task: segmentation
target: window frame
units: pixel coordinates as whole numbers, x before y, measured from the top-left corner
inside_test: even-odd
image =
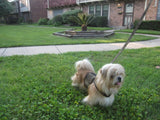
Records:
[[[157,2],[159,2],[157,7],[157,11],[156,20],[160,20],[160,0]]]
[[[90,12],[90,7],[93,7],[94,11],[93,9],[94,12],[93,13],[94,16],[97,16],[96,13],[96,6],[100,5],[98,6],[100,6],[100,15],[99,16],[103,16],[108,17],[109,15],[109,4],[98,4],[99,5],[94,4],[95,5],[92,4],[88,6],[88,14],[90,15],[92,14],[89,14],[93,12]],[[104,10],[104,6],[107,5],[108,9],[107,11],[107,15],[102,14],[106,12],[102,11]]]

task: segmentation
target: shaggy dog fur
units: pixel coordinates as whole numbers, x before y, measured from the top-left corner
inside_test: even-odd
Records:
[[[119,64],[107,64],[103,66],[102,66],[95,77],[91,77],[92,79],[94,78],[94,81],[86,79],[86,75],[87,75],[90,73],[94,73],[94,69],[91,63],[86,59],[85,59],[75,63],[75,68],[77,72],[71,77],[72,81],[72,86],[75,86],[80,88],[81,89],[88,89],[88,96],[87,96],[83,99],[83,103],[90,105],[94,105],[98,104],[102,106],[111,106],[114,100],[114,96],[118,91],[121,87],[124,81],[125,71],[123,67]],[[88,84],[85,84],[86,83]]]

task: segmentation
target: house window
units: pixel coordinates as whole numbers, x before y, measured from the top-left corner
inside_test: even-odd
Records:
[[[99,5],[94,6],[96,7],[95,16],[101,16],[101,6]]]
[[[108,5],[103,5],[102,8],[102,16],[108,16]]]
[[[62,15],[63,13],[63,9],[55,9],[57,10],[53,10],[53,16]]]
[[[26,0],[21,0],[20,3],[20,7],[26,7]]]
[[[126,13],[132,13],[133,11],[133,3],[130,3],[126,4]]]
[[[89,8],[89,14],[91,14],[97,16],[108,16],[108,4],[103,4],[105,5],[102,4],[98,4],[100,5],[90,5]]]
[[[94,15],[94,6],[89,6],[89,14]]]
[[[157,16],[157,20],[160,20],[160,0],[159,0],[158,7]]]

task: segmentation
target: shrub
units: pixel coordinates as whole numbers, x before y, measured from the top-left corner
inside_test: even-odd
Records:
[[[69,19],[71,16],[77,16],[79,14],[77,13],[82,13],[82,11],[80,10],[71,10],[66,12],[62,15],[63,19],[63,23],[72,25],[76,25],[78,24],[74,22]]]
[[[53,24],[54,26],[58,26],[62,25],[62,23],[57,21],[58,22],[54,22]]]
[[[160,21],[156,20],[151,20],[153,21],[142,21],[142,23],[139,28],[140,29],[144,29],[155,30],[159,30],[160,32]]]
[[[53,19],[53,24],[62,25],[63,23],[63,19],[61,15],[57,15],[59,16],[55,16]]]
[[[76,16],[70,16],[70,18],[69,19],[74,22],[80,25],[81,25],[82,31],[87,31],[87,25],[93,21],[94,17],[92,16],[87,16],[89,15],[82,13],[80,13]]]
[[[18,18],[18,19],[17,23],[20,24],[20,23],[24,23],[24,19],[25,18],[22,17]]]
[[[0,23],[6,23],[5,19],[3,18],[5,17],[0,17]]]
[[[47,25],[48,19],[46,18],[40,18],[38,22],[38,25]]]
[[[135,20],[134,23],[134,28],[138,25],[139,21],[140,20]]]
[[[6,18],[6,23],[9,24],[16,24],[18,21],[18,17],[14,15],[11,15]]]
[[[48,20],[47,24],[50,25],[58,26],[63,24],[63,19],[61,15],[57,15],[59,16],[56,16],[53,18],[49,20]]]
[[[53,19],[49,19],[51,20],[48,20],[47,24],[49,25],[53,25]]]
[[[108,23],[108,18],[103,16],[97,16],[99,17],[94,17],[94,19],[89,25],[89,26],[96,27],[107,27]]]
[[[32,21],[34,20],[31,19],[27,20],[27,22],[28,24],[32,24],[34,22]]]

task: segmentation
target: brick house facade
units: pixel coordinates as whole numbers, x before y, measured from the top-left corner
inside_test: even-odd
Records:
[[[17,15],[15,16],[20,17],[24,19],[24,22],[26,22],[30,20],[33,22],[37,22],[40,18],[47,18],[47,0],[13,0],[11,1],[10,1],[14,9],[12,13],[12,15]]]
[[[58,4],[57,7],[55,4],[51,4],[48,8],[48,18],[50,18],[50,19],[57,15],[64,13],[66,11],[73,9],[79,9],[84,10],[82,11],[89,14],[93,14],[97,16],[107,16],[108,18],[108,26],[117,27],[127,26],[134,22],[136,20],[140,19],[140,18],[148,4],[149,0],[136,0],[132,2],[127,3],[123,2],[110,2],[107,0],[72,0],[72,2],[68,2],[71,4],[66,4],[66,0],[63,0],[63,5]],[[160,0],[153,0],[153,1],[148,11],[145,16],[144,20],[160,20]],[[48,2],[52,3],[57,1],[59,0],[51,0]],[[76,2],[77,4],[74,3]]]
[[[80,7],[76,4],[76,0],[48,0],[48,4],[47,15],[49,19],[52,19],[54,16],[61,15],[65,12],[71,10],[76,9],[80,9]]]
[[[108,15],[104,15],[107,16],[108,16],[108,25],[113,27],[117,26],[122,27],[120,26],[125,26],[129,25],[135,21],[135,20],[139,20],[148,4],[149,0],[138,0],[131,2],[126,3],[124,2],[109,2],[105,0],[102,0],[98,2],[95,0],[93,0],[95,2],[91,2],[92,0],[88,0],[87,4],[86,2],[87,0],[84,3],[84,0],[76,0],[80,3],[77,3],[82,7],[83,11],[84,11],[89,14],[92,13],[93,13],[91,9],[94,5],[94,12],[95,16],[96,14],[97,13],[99,8],[101,9],[101,14],[99,14],[99,16],[103,16],[103,8],[105,4],[109,6],[105,8],[108,9]],[[153,0],[151,5],[148,11],[145,16],[144,20],[160,20],[160,0]]]
[[[41,18],[47,18],[52,19],[54,16],[63,14],[64,12],[75,9],[80,9],[84,12],[89,14],[93,14],[97,16],[104,16],[108,17],[108,26],[114,27],[118,27],[127,26],[134,22],[136,20],[140,19],[140,18],[144,11],[149,1],[150,0],[133,0],[133,2],[126,3],[124,2],[110,2],[107,0],[19,0],[20,2],[20,9],[23,16],[26,20],[26,21],[30,19],[34,22],[36,22]],[[160,0],[153,0],[153,1],[148,11],[145,16],[144,20],[160,20]]]
[[[30,0],[30,7],[31,11],[30,9],[30,15],[31,19],[33,22],[37,22],[40,18],[47,18],[47,0]]]

